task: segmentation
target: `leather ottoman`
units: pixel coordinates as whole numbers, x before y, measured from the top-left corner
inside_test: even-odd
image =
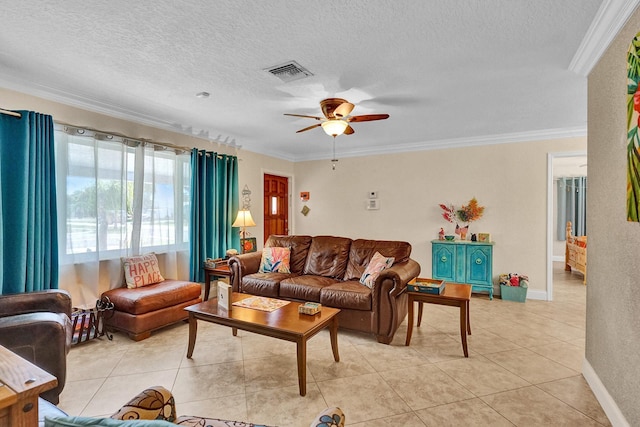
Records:
[[[185,307],[201,302],[201,284],[192,282],[168,279],[159,283],[137,288],[116,288],[103,293],[102,296],[108,297],[114,305],[113,316],[105,319],[105,324],[110,328],[126,332],[132,340],[138,341],[148,338],[152,331],[188,318],[188,313],[184,311]]]

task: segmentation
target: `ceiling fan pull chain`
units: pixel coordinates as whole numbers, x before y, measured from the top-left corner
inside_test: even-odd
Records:
[[[335,155],[335,143],[336,135],[333,135],[333,157],[331,161],[332,163],[332,170],[334,170],[335,172],[336,166],[336,162],[337,164],[338,160]]]

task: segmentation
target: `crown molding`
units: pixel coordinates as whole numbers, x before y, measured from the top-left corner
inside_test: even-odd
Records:
[[[463,138],[426,141],[416,143],[396,144],[392,144],[386,147],[380,147],[357,150],[351,150],[339,153],[339,157],[343,158],[354,157],[362,157],[376,155],[384,155],[408,152],[460,148],[488,145],[538,141],[579,137],[583,137],[587,135],[587,130],[586,125],[577,127],[553,129],[491,135]],[[311,155],[307,156],[299,156],[294,159],[295,162],[302,161],[323,160],[330,159],[332,156],[322,155]]]
[[[587,32],[570,63],[568,69],[586,78],[605,51],[640,3],[640,0],[604,0],[592,22]]]

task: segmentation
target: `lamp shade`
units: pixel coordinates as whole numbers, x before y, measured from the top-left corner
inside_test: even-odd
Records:
[[[343,120],[336,119],[334,120],[329,120],[322,123],[321,125],[323,129],[327,134],[331,136],[335,136],[342,135],[349,124]]]
[[[231,227],[248,227],[257,226],[253,219],[249,210],[239,210],[236,218]]]

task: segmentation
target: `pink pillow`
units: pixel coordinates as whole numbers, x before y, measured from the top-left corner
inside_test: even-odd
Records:
[[[123,257],[122,260],[127,288],[137,288],[161,282],[165,280],[161,274],[158,266],[158,262],[155,253],[151,253],[132,257]]]
[[[377,251],[372,257],[363,274],[360,279],[360,283],[372,289],[375,281],[379,275],[383,270],[392,266],[395,259],[394,257],[385,257]]]
[[[283,273],[290,273],[290,249],[285,247],[267,247],[263,248],[261,261],[259,269],[260,273],[276,272]]]

